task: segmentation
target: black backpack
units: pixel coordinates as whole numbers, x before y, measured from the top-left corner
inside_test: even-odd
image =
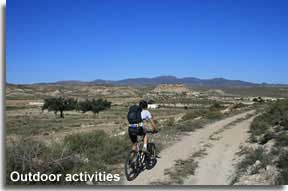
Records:
[[[129,110],[128,115],[127,113],[127,118],[130,124],[137,124],[143,121],[141,115],[142,109],[141,107],[137,105],[134,105],[130,107]]]

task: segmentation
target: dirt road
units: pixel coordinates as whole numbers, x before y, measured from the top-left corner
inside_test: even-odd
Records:
[[[160,157],[156,166],[151,170],[142,172],[133,182],[124,181],[124,184],[131,185],[145,185],[153,183],[165,184],[170,181],[171,182],[169,175],[165,174],[165,170],[174,168],[175,162],[177,160],[187,160],[194,153],[202,149],[205,149],[205,155],[199,158],[197,158],[198,166],[195,171],[194,175],[188,175],[185,178],[184,184],[191,185],[226,185],[230,183],[234,172],[233,161],[236,158],[235,153],[239,150],[239,146],[249,137],[247,131],[251,122],[252,122],[253,118],[243,119],[248,114],[252,114],[256,111],[251,111],[239,114],[208,125],[205,127],[189,134],[173,145],[160,152]]]

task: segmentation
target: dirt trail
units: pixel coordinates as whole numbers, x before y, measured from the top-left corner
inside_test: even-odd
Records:
[[[235,121],[244,118],[247,114],[253,114],[256,111],[248,111],[216,122],[194,132],[192,132],[185,136],[178,142],[160,152],[160,157],[156,166],[152,170],[148,171],[146,170],[139,175],[134,181],[130,182],[125,180],[124,184],[131,185],[145,185],[153,183],[164,183],[169,181],[169,176],[164,174],[165,169],[173,168],[177,159],[186,160],[194,153],[204,148],[206,149],[206,155],[197,159],[198,163],[198,167],[196,168],[195,175],[190,176],[185,179],[184,184],[199,185],[226,185],[230,183],[234,170],[233,163],[233,158],[235,158],[235,154],[238,150],[241,143],[245,141],[248,137],[247,131],[253,118],[246,119],[242,121]],[[234,121],[238,124],[226,126],[230,124]],[[213,135],[213,139],[209,136]]]

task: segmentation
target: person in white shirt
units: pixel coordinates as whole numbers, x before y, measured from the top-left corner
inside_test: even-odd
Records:
[[[148,104],[145,100],[141,100],[139,103],[140,108],[142,109],[141,114],[142,121],[138,126],[137,124],[137,128],[133,127],[133,124],[130,124],[129,131],[129,136],[133,144],[132,149],[132,150],[136,150],[137,148],[137,136],[144,136],[143,143],[143,151],[146,152],[147,152],[148,137],[147,136],[146,132],[147,130],[145,126],[144,127],[144,123],[149,122],[150,122],[151,125],[153,129],[153,131],[157,132],[156,125],[152,117],[151,113],[147,110],[148,106]]]

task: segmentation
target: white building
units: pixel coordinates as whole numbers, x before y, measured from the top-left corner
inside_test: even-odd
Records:
[[[160,107],[158,104],[148,104],[148,109],[156,109]]]

